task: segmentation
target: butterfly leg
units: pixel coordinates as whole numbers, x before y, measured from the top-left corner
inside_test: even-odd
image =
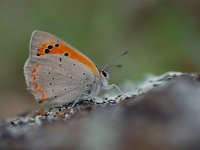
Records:
[[[113,84],[109,85],[108,84],[108,89],[114,88],[118,90],[121,94],[127,97],[128,97],[117,85]]]
[[[117,98],[116,101],[117,102],[119,102],[123,100],[128,97],[130,97],[124,93],[117,85],[113,84],[110,85],[109,84],[107,88],[109,88],[107,89],[116,88],[122,95]]]
[[[88,94],[84,93],[79,96],[78,97],[74,102],[71,107],[70,109],[70,113],[73,114],[74,110],[73,107],[74,109],[75,104],[79,101],[81,97],[85,95],[86,96],[90,95]]]

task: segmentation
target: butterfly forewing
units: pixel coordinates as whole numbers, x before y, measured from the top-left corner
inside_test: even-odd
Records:
[[[91,69],[94,74],[98,74],[99,72],[97,68],[93,62],[86,56],[76,49],[59,38],[49,33],[41,31],[34,31],[31,38],[30,45],[30,57],[35,56],[39,56],[49,54],[60,54],[66,56],[75,60],[79,61],[84,64],[90,69]]]

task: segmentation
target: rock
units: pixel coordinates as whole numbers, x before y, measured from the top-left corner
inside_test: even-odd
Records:
[[[200,137],[200,132],[199,128],[200,124],[200,76],[197,74],[190,74],[171,72],[160,76],[151,76],[139,85],[135,85],[126,93],[129,97],[115,95],[115,98],[109,95],[96,103],[91,100],[87,100],[77,103],[72,112],[70,107],[72,104],[47,109],[45,113],[37,112],[33,112],[26,115],[17,117],[0,123],[0,148],[3,149],[92,149],[107,149],[111,150],[118,149],[124,149],[128,150],[135,149],[139,150],[148,149],[148,150],[155,149],[200,149],[199,139]]]

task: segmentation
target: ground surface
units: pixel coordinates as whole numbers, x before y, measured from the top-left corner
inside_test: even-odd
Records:
[[[170,149],[200,149],[200,145],[199,141],[200,137],[200,76],[197,74],[190,74],[170,72],[160,76],[151,76],[146,80],[139,84],[133,84],[131,87],[129,83],[125,85],[128,89],[126,95],[129,97],[123,96],[109,96],[105,99],[96,99],[96,102],[89,100],[83,101],[77,104],[71,112],[70,105],[47,109],[45,112],[35,111],[19,115],[15,118],[0,122],[0,149],[85,149],[98,150],[135,149],[139,150],[144,149],[152,150],[159,149],[165,150]]]

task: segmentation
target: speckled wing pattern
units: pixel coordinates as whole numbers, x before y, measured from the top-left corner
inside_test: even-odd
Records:
[[[24,67],[24,72],[27,85],[30,90],[33,94],[37,101],[42,102],[47,101],[51,103],[62,103],[71,102],[77,100],[80,96],[89,94],[97,88],[96,81],[99,75],[99,71],[91,60],[77,50],[53,35],[46,32],[38,31],[33,32],[30,44],[30,54],[28,59]]]

